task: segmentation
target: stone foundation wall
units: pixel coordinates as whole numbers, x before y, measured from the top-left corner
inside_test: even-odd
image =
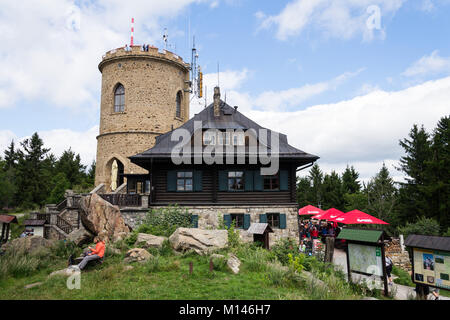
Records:
[[[392,260],[395,266],[400,268],[406,271],[412,271],[412,268],[409,256],[407,249],[403,252],[402,252],[399,239],[393,238],[391,242],[386,244],[386,255],[388,255]]]
[[[149,210],[148,208],[143,208],[141,209],[124,209],[126,210],[121,209],[121,215],[124,220],[125,224],[132,229],[136,229],[143,221],[146,215]]]
[[[298,242],[298,232],[297,209],[296,205],[290,206],[184,206],[191,214],[199,216],[198,223],[198,228],[203,229],[215,229],[219,226],[219,222],[225,214],[250,214],[250,223],[259,222],[259,215],[274,212],[286,215],[286,229],[273,228],[274,233],[270,233],[269,237],[271,246],[278,240],[282,238],[291,238]],[[142,222],[148,210],[142,209],[143,210],[121,210],[122,217],[124,218],[126,224],[134,229]],[[253,242],[253,235],[239,228],[241,239],[246,242]],[[151,207],[156,209],[164,207]]]

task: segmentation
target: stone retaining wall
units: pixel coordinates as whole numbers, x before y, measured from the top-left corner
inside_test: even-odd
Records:
[[[387,243],[385,248],[386,252],[386,256],[387,254],[392,260],[395,266],[396,266],[408,272],[412,270],[412,268],[408,252],[406,249],[403,253],[400,244],[400,240],[396,238],[393,238],[391,242]]]
[[[203,229],[214,229],[218,228],[220,219],[226,214],[250,214],[250,223],[259,222],[259,215],[274,212],[286,215],[286,229],[273,228],[274,233],[270,233],[269,237],[271,246],[278,240],[282,238],[291,238],[298,242],[298,232],[297,209],[297,205],[283,206],[244,206],[240,205],[238,206],[184,206],[191,214],[199,216],[198,223],[198,228]],[[120,211],[127,225],[134,229],[143,221],[148,209],[129,209]],[[253,235],[244,230],[239,229],[242,241],[253,242]],[[163,207],[151,207],[154,209],[165,208]]]

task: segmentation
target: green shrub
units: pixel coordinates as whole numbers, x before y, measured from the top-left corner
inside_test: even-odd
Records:
[[[299,253],[297,249],[297,246],[294,240],[289,238],[284,238],[277,241],[278,242],[274,245],[273,245],[271,250],[275,256],[277,260],[281,262],[283,265],[287,265],[289,260],[288,254],[292,254],[294,256],[298,255]]]
[[[80,248],[74,243],[70,241],[62,240],[58,240],[53,250],[53,253],[58,257],[67,259],[71,254],[78,255],[81,253],[81,248]]]
[[[185,227],[187,228],[192,227],[192,216],[187,209],[179,207],[176,205],[170,205],[163,208],[151,209],[147,214],[142,224],[137,228],[137,233],[146,233],[155,235],[160,236],[164,236],[169,237],[177,228],[181,227]]]
[[[449,236],[450,238],[450,226],[445,233],[444,232],[443,236]]]
[[[132,233],[128,235],[128,236],[125,240],[126,245],[130,246],[128,247],[134,246],[135,242],[136,244],[138,233],[137,231],[133,231]]]
[[[160,256],[157,255],[152,257],[144,264],[144,269],[148,272],[157,272],[161,270],[161,260]]]
[[[227,261],[225,257],[215,257],[213,258],[212,259],[213,265],[213,269],[216,271],[220,271],[224,272],[228,270],[227,267]]]
[[[12,250],[8,250],[3,256],[0,256],[0,278],[8,276],[12,276],[16,278],[29,276],[33,274],[39,270],[39,269],[46,268],[54,261],[54,257],[51,253],[50,249],[42,247],[36,250],[32,253],[28,253],[21,249]]]
[[[430,218],[420,217],[416,222],[412,223],[408,223],[404,226],[398,228],[399,234],[403,234],[406,240],[409,234],[429,235],[433,235],[438,236],[440,233],[440,226],[438,222],[434,219]]]
[[[410,274],[406,271],[402,269],[395,266],[393,266],[392,270],[392,274],[394,274],[399,277],[395,279],[394,278],[394,282],[401,285],[409,286],[413,287],[414,285],[414,283],[412,282]]]
[[[258,248],[254,249],[246,250],[246,254],[244,256],[244,263],[248,271],[253,272],[264,272],[266,271],[268,267],[267,265],[270,260],[270,255],[268,251],[264,249],[260,248]]]
[[[228,246],[231,248],[237,248],[241,245],[240,236],[239,230],[236,229],[234,225],[235,224],[231,224],[229,228],[227,228]]]
[[[295,259],[291,252],[288,255],[288,262],[289,268],[297,272],[302,272],[305,268],[304,264],[305,264],[306,255],[302,254],[295,256]]]
[[[276,286],[281,286],[285,283],[285,279],[288,271],[280,267],[282,266],[275,266],[273,267],[269,267],[266,274],[267,274],[267,278],[270,284]]]
[[[169,256],[173,254],[173,250],[171,245],[169,241],[167,239],[163,241],[162,246],[159,250],[159,254],[162,256]]]

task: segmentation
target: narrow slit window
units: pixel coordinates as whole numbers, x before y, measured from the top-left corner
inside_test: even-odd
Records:
[[[114,112],[124,112],[125,110],[125,90],[123,86],[124,85],[119,84],[116,89],[114,95]]]
[[[179,91],[177,92],[176,101],[176,117],[181,118],[181,109],[182,95],[181,91]]]

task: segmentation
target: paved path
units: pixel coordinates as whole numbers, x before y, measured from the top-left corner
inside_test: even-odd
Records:
[[[416,293],[415,295],[414,287],[412,287],[396,284],[395,283],[388,289],[396,292],[395,299],[398,300],[402,300],[415,299]],[[335,249],[333,257],[333,263],[340,268],[347,275],[347,267],[346,254],[344,250],[339,249]],[[440,296],[440,300],[450,300],[449,297]],[[434,297],[431,293],[428,297],[433,301]],[[394,280],[397,277],[393,276]]]

